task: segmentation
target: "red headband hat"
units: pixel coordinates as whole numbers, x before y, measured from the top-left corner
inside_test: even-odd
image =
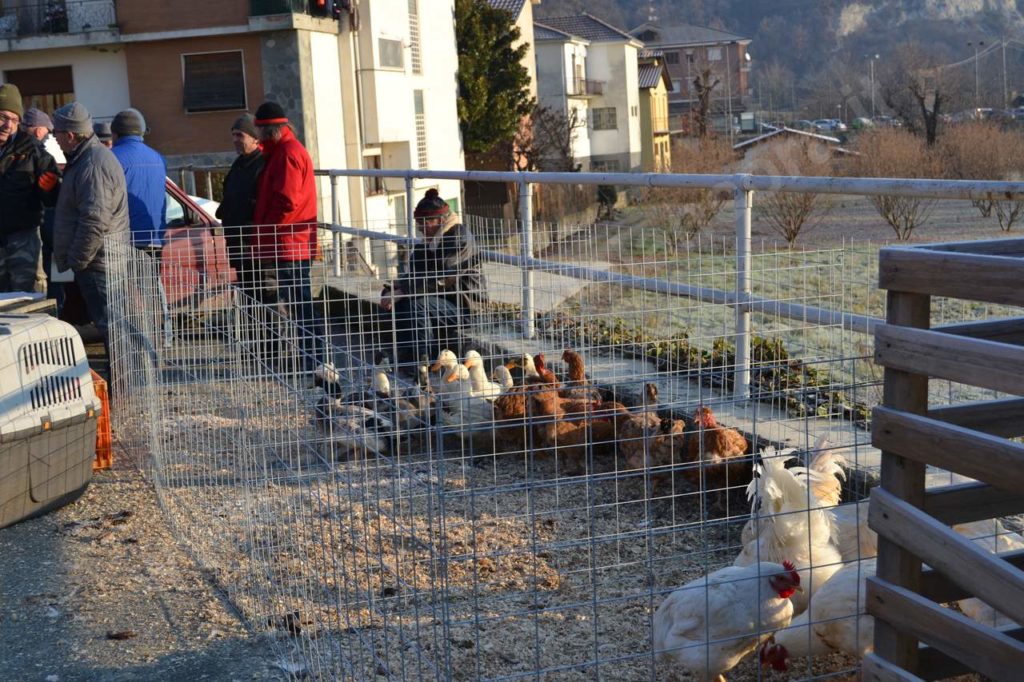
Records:
[[[275,102],[265,102],[255,111],[255,126],[262,126],[288,124],[288,119],[282,107]]]

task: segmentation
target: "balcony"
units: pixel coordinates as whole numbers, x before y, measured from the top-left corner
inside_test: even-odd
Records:
[[[574,79],[570,85],[568,96],[579,98],[588,98],[603,95],[603,90],[604,82],[584,79]]]
[[[670,131],[670,120],[668,116],[655,116],[651,118],[652,124],[652,130],[653,134],[668,134]]]
[[[0,38],[15,39],[49,36],[72,35],[105,31],[117,31],[117,18],[113,0],[59,0],[40,3],[26,3],[0,8]]]
[[[335,16],[335,4],[339,10],[349,4],[348,2],[335,2],[331,0],[250,0],[250,16],[256,17],[283,14],[307,14],[311,16],[330,17]]]

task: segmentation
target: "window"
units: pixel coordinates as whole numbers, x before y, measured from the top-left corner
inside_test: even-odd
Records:
[[[246,99],[245,77],[242,50],[233,51],[182,55],[184,91],[184,108],[189,112],[202,112],[226,110],[243,110],[247,108]]]
[[[707,50],[708,61],[722,61],[722,47],[709,47]]]
[[[672,79],[672,91],[676,93],[684,93],[684,84],[682,79]]]
[[[592,128],[595,130],[612,130],[617,129],[617,124],[616,109],[613,107],[595,108],[592,113]]]
[[[414,90],[414,105],[417,155],[419,168],[424,169],[428,168],[428,154],[426,134],[426,126],[423,94],[423,90]]]
[[[631,117],[637,117],[638,115],[638,106],[634,104],[631,108],[630,113]]]
[[[52,67],[10,70],[4,71],[4,80],[18,87],[22,96],[24,108],[35,107],[47,112],[51,112],[75,99],[71,66]]]
[[[591,164],[591,172],[603,172],[607,173],[620,172],[621,168],[619,160],[594,160]]]
[[[408,0],[408,8],[411,52],[410,57],[412,72],[416,74],[422,74],[422,67],[420,37],[420,24],[418,14],[417,0]]]
[[[379,45],[379,59],[381,68],[404,69],[404,48],[401,40],[380,37],[378,41]]]
[[[364,177],[365,189],[366,196],[378,195],[386,192],[384,182],[384,178],[380,177]],[[382,170],[381,154],[375,154],[364,157],[364,167],[369,170]]]
[[[678,64],[680,60],[679,59],[679,52],[674,51],[664,53],[664,60],[666,64]]]

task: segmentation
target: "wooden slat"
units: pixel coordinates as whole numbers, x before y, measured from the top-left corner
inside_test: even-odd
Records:
[[[1011,438],[1024,436],[1024,398],[1009,398],[1008,399],[979,401],[931,409],[927,417],[991,435]]]
[[[1024,287],[1019,286],[1024,280],[1024,259],[994,255],[984,255],[922,249],[896,249],[881,249],[879,256],[879,287],[892,291],[941,296],[1011,305],[1024,305]]]
[[[1024,347],[951,335],[923,329],[914,329],[882,323],[875,328],[875,361],[882,366],[936,378],[940,378],[1017,395],[1024,393]]]
[[[872,417],[872,444],[881,449],[894,452],[913,460],[955,472],[1011,492],[1024,491],[1024,445],[917,415],[903,413],[884,407],[875,407]]]
[[[937,571],[930,568],[924,568],[922,571],[920,591],[921,595],[933,601],[942,603],[960,600],[975,596],[973,589],[966,589],[959,586]],[[1001,559],[1019,570],[1024,568],[1024,550],[1006,552],[998,555]]]
[[[927,249],[937,251],[994,255],[1013,257],[1024,255],[1024,238],[1007,238],[1005,239],[994,239],[971,241],[947,242],[916,247],[902,247],[913,249]]]
[[[1018,345],[1024,344],[1024,317],[1009,318],[938,326],[932,329],[941,333]]]
[[[971,668],[934,647],[922,646],[919,653],[919,666],[918,673],[925,681],[937,680],[973,672]],[[1012,626],[1000,631],[1007,636],[1019,641],[1024,640],[1024,628]]]
[[[1024,644],[1000,632],[977,623],[957,612],[934,603],[909,590],[889,584],[876,577],[867,579],[866,602],[868,612],[876,618],[876,622],[885,621],[899,630],[907,632],[981,673],[997,681],[1020,680],[1024,658]]]
[[[869,509],[869,526],[880,535],[904,548],[961,587],[990,604],[999,604],[999,610],[1017,622],[1024,622],[1024,574],[992,553],[885,490],[877,489],[871,493]],[[922,592],[919,586],[914,592]]]
[[[916,506],[923,506],[925,490],[925,464],[903,457],[897,452],[883,450],[881,454],[881,488]],[[892,408],[916,414],[925,414],[928,406],[928,378],[893,368],[886,368],[884,377],[883,404]],[[878,544],[877,575],[890,583],[914,590],[919,588],[921,564],[918,558],[887,538],[879,537]],[[881,620],[875,626],[875,652],[884,659],[910,672],[916,672],[919,643],[917,639]],[[930,325],[930,297],[924,294],[889,291],[887,295],[887,323],[925,329]]]
[[[980,482],[973,482],[927,489],[923,510],[942,523],[949,525],[996,518],[1024,513],[1024,495],[999,489]]]
[[[861,682],[926,682],[921,678],[912,674],[885,660],[873,653],[869,653],[862,658]]]

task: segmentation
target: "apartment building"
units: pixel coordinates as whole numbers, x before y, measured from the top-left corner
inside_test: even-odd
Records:
[[[27,103],[50,111],[73,98],[82,101],[98,120],[107,119],[131,105],[145,113],[150,132],[146,140],[166,156],[170,165],[226,165],[234,158],[228,129],[237,117],[271,98],[282,105],[319,168],[464,168],[456,108],[457,61],[452,0],[225,0],[215,3],[194,0],[160,3],[143,0],[58,0],[41,6],[38,0],[6,0],[0,10],[0,75],[21,88]],[[341,182],[340,213],[343,222],[383,229],[406,229],[405,181],[354,180]],[[458,209],[461,199],[458,181],[416,182],[416,195],[433,185]],[[321,218],[330,219],[329,181],[321,180]]]

